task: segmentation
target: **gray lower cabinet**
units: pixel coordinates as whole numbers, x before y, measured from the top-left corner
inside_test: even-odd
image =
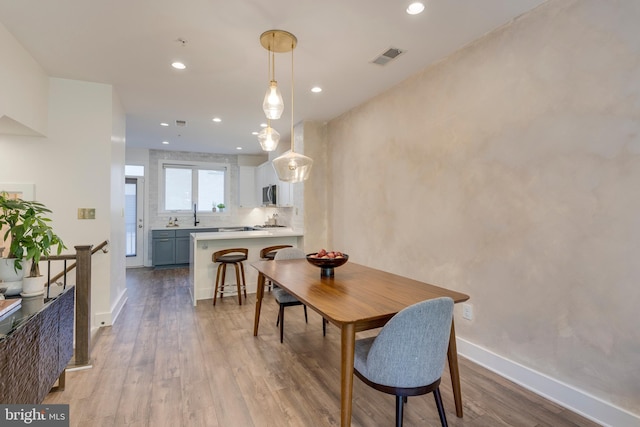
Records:
[[[218,230],[217,228],[201,228],[203,229],[152,230],[152,266],[174,266],[189,264],[190,248],[190,234],[196,232],[214,232]]]
[[[190,251],[190,234],[194,230],[176,230],[175,247],[175,264],[188,264],[190,260],[189,261]]]
[[[152,230],[152,262],[153,266],[162,266],[175,264],[176,247],[175,230]]]

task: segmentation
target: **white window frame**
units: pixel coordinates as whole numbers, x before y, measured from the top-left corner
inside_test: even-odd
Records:
[[[224,170],[224,189],[225,199],[223,202],[228,208],[230,198],[230,164],[226,163],[215,163],[191,161],[184,161],[164,159],[158,161],[158,214],[178,214],[193,213],[193,209],[187,210],[165,210],[165,171],[166,167],[176,166],[183,168],[188,168],[192,169],[192,207],[194,202],[193,198],[197,196],[197,170]],[[211,206],[197,206],[199,216],[206,213],[213,214]],[[228,213],[228,209],[224,210]]]

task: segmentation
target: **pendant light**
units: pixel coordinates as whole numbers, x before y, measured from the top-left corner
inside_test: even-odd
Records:
[[[270,120],[268,120],[267,127],[263,128],[258,134],[257,137],[263,151],[274,151],[277,147],[280,138],[280,134],[276,130],[272,128],[270,124]]]
[[[263,109],[265,114],[268,119],[276,120],[280,118],[284,109],[284,102],[282,96],[275,79],[275,52],[287,52],[291,48],[291,39],[295,48],[296,38],[290,33],[278,30],[270,30],[261,35],[260,40],[263,47],[268,50],[269,54],[270,81],[269,86],[265,95],[263,103]]]
[[[292,183],[301,182],[308,179],[313,162],[311,158],[295,152],[294,121],[294,94],[293,51],[296,46],[297,40],[293,34],[280,30],[271,30],[264,33],[261,37],[261,44],[271,52],[286,52],[291,51],[291,127],[290,131],[291,143],[291,151],[273,160],[272,163],[278,176],[279,180]],[[265,45],[265,39],[269,40],[273,43]]]
[[[267,126],[258,133],[257,137],[263,151],[274,151],[279,143],[280,135],[276,130],[271,127],[271,118],[279,119],[284,109],[284,105],[283,100],[274,78],[275,71],[274,68],[275,61],[274,54],[270,47],[273,43],[275,37],[272,35],[265,36],[264,33],[260,38],[262,43],[262,37],[266,37],[268,56],[268,77],[270,81],[270,86],[263,103],[263,109],[267,118]]]

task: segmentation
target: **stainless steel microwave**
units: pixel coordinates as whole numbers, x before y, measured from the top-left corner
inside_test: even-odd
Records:
[[[277,205],[277,185],[270,185],[262,188],[262,206],[273,206]]]

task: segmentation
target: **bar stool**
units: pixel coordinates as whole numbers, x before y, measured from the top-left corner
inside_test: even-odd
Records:
[[[277,245],[266,247],[261,250],[259,255],[262,260],[273,260],[278,250],[285,248],[289,248],[293,246],[284,244],[282,245]],[[269,293],[272,288],[272,283],[269,279],[269,282],[264,284],[267,286]]]
[[[245,276],[243,262],[247,260],[248,256],[248,248],[232,248],[214,252],[212,256],[212,261],[215,263],[219,263],[217,270],[213,301],[213,305],[215,306],[218,293],[219,291],[221,299],[223,296],[226,273],[226,268],[228,264],[234,264],[236,275],[236,282],[239,304],[242,305],[242,291],[244,291],[245,300],[247,297]]]

